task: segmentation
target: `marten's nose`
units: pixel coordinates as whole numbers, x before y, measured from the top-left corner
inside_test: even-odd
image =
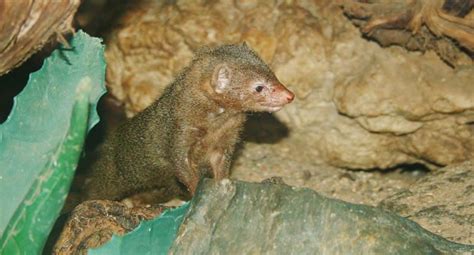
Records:
[[[285,104],[289,103],[293,101],[295,97],[294,93],[287,89],[285,86],[278,82],[275,86],[274,84],[274,91],[276,94],[278,98],[278,102],[279,100],[281,104]]]
[[[289,103],[293,101],[295,96],[294,93],[293,93],[290,91],[288,91],[287,99],[288,103]]]

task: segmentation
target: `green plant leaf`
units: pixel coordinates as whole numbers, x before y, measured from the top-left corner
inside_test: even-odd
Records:
[[[62,207],[75,171],[76,165],[79,159],[87,131],[87,123],[89,107],[89,102],[87,96],[91,88],[90,81],[86,81],[79,88],[78,98],[74,107],[71,121],[69,131],[63,141],[58,148],[53,158],[36,179],[25,198],[16,211],[9,223],[0,241],[2,254],[40,254],[49,233]]]
[[[100,39],[90,37],[80,30],[70,42],[72,49],[57,49],[45,61],[42,68],[31,75],[26,87],[15,99],[12,111],[6,122],[0,126],[0,203],[2,207],[0,211],[0,221],[1,249],[12,249],[16,246],[20,250],[12,251],[14,255],[19,252],[29,254],[25,249],[31,246],[30,252],[39,253],[50,230],[62,207],[69,188],[87,130],[91,129],[99,121],[96,109],[97,102],[104,91],[105,64],[103,56],[103,48]]]
[[[142,222],[137,228],[123,236],[118,236],[114,235],[111,240],[104,245],[98,248],[89,250],[88,255],[108,255],[112,254],[116,255],[135,254],[167,254],[169,249],[174,241],[179,227],[182,223],[183,219],[189,208],[189,202],[179,207],[164,212],[154,220]]]

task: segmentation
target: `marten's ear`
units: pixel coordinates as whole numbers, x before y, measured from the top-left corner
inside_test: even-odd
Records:
[[[229,68],[227,64],[221,64],[216,67],[214,72],[213,79],[214,89],[216,93],[223,93],[230,84],[231,80],[232,72],[230,68]]]

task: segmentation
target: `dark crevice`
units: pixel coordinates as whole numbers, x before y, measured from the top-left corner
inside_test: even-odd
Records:
[[[42,65],[43,60],[44,59],[36,55],[19,67],[13,70],[7,74],[0,76],[0,124],[6,121],[12,109],[13,105],[14,97],[18,95],[22,91],[26,85],[28,81],[30,74],[40,69]]]
[[[390,174],[397,173],[405,175],[410,175],[416,177],[420,177],[425,175],[431,172],[430,168],[426,165],[421,163],[414,163],[410,164],[406,163],[408,164],[401,164],[391,167],[382,169],[382,168],[359,169],[350,168],[346,168],[346,170],[353,171],[377,172],[386,175]]]
[[[412,164],[402,164],[398,166],[393,170],[396,171],[400,171],[400,173],[405,174],[409,174],[417,176],[422,176],[430,172],[430,170],[426,165],[419,163],[414,163]]]

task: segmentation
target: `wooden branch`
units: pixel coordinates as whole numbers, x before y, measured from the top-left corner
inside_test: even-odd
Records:
[[[24,0],[20,1],[0,1],[0,41],[0,75],[5,74],[25,61],[33,54],[42,48],[42,46],[50,40],[61,40],[63,33],[69,32],[73,32],[72,21],[75,13],[80,3],[80,0]]]
[[[400,45],[408,49],[421,51],[434,50],[447,62],[454,66],[469,64],[473,63],[472,58],[474,54],[474,21],[463,17],[471,12],[474,5],[474,1],[442,0],[434,0],[426,1],[422,0],[404,1],[400,0],[389,2],[378,0],[367,3],[363,1],[352,1],[348,0],[341,3],[344,12],[356,25],[360,26],[361,32],[385,46],[392,45]]]

